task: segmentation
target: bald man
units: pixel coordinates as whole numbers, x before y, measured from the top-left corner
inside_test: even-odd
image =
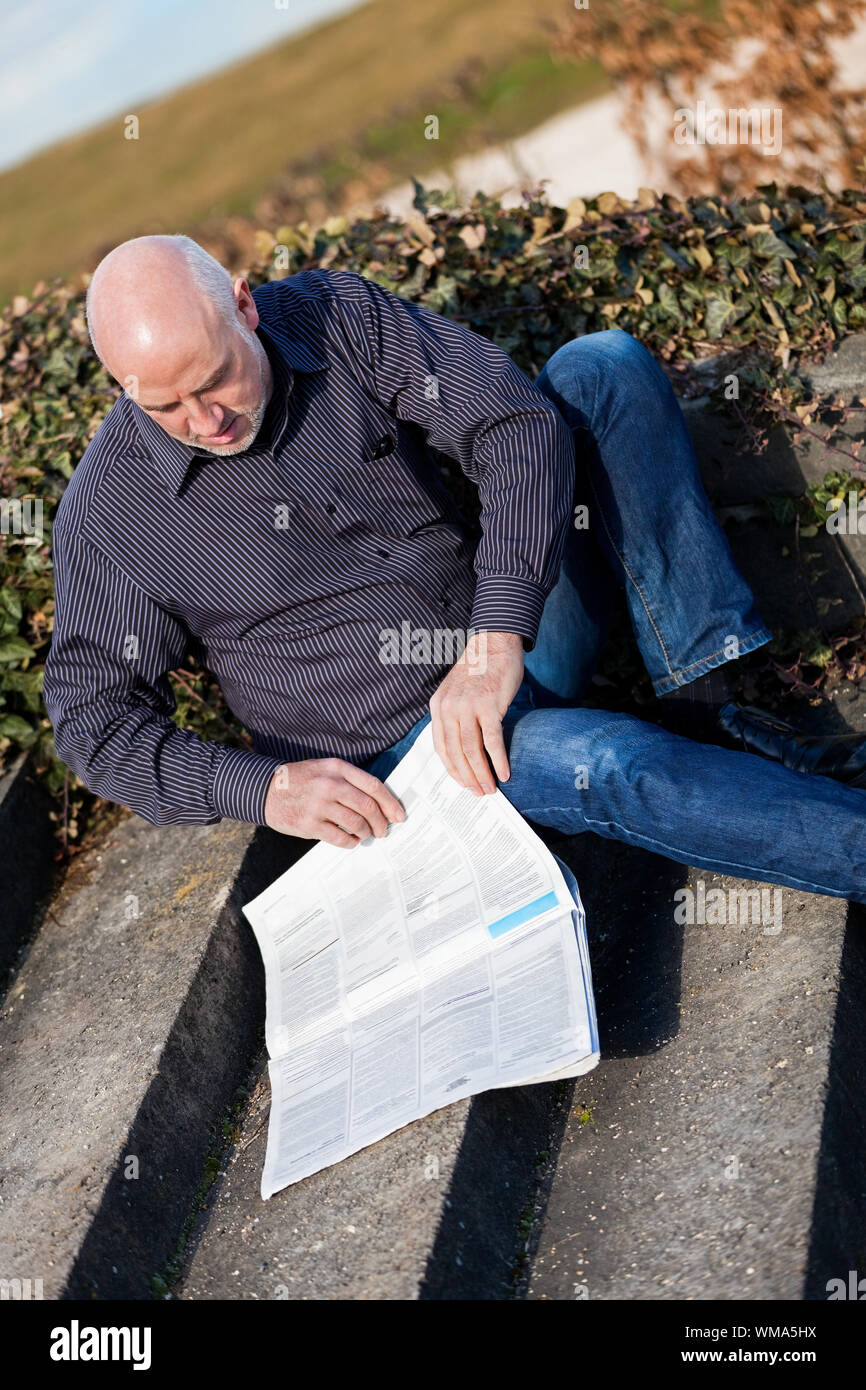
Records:
[[[405,816],[383,781],[427,722],[448,772],[477,797],[500,788],[528,819],[570,833],[594,831],[703,868],[866,902],[866,747],[859,737],[807,740],[788,725],[729,699],[723,667],[771,639],[703,491],[685,423],[665,375],[643,346],[619,329],[587,335],[558,349],[534,384],[490,341],[355,274],[313,269],[250,289],[187,237],[154,236],[118,245],[97,267],[88,289],[87,316],[94,349],[123,390],[85,452],[59,506],[53,530],[57,616],[43,687],[59,753],[89,788],[155,823],[209,823],[228,817],[349,848]],[[624,590],[636,639],[659,702],[660,724],[582,705],[599,659],[617,586]],[[253,750],[207,741],[175,725],[170,674],[192,653],[215,674],[230,708],[253,736]],[[453,458],[479,491],[480,525],[463,516],[443,481],[442,455]]]

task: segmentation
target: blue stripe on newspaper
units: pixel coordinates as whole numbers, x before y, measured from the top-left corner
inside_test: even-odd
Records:
[[[540,915],[557,904],[557,898],[556,893],[552,891],[540,898],[516,910],[488,926],[491,936],[496,937],[534,917]]]

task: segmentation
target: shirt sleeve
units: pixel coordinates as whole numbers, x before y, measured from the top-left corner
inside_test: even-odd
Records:
[[[347,294],[338,292],[341,312],[355,354],[361,357],[378,401],[399,418],[422,426],[432,447],[454,458],[480,491],[482,536],[474,558],[477,581],[471,620],[472,628],[517,632],[529,650],[534,644],[544,603],[557,580],[574,492],[575,459],[573,434],[558,410],[502,350],[477,333],[396,295],[362,276],[338,271],[333,279],[352,283]]]
[[[225,817],[263,825],[265,796],[279,759],[205,740],[173,723],[176,702],[167,674],[182,664],[190,638],[184,626],[145,595],[98,549],[55,524],[52,541],[55,581],[55,627],[44,671],[43,693],[59,756],[91,791],[103,798],[118,802],[153,824],[211,824]]]

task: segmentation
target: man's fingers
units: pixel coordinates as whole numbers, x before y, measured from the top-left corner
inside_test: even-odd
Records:
[[[400,802],[380,780],[345,760],[334,757],[301,761],[278,768],[269,788],[266,809],[266,824],[285,833],[318,839],[338,847],[351,847],[373,836],[381,837],[387,833],[390,823],[406,820],[406,813]]]
[[[483,741],[492,763],[497,776],[500,781],[507,781],[510,776],[510,769],[503,734],[501,721],[491,719],[482,722],[482,731]]]
[[[359,840],[366,840],[374,833],[368,821],[364,817],[349,806],[342,803],[335,803],[327,809],[323,817],[336,824],[349,834],[357,836]]]
[[[482,791],[489,794],[495,791],[496,787],[485,754],[478,719],[474,712],[462,720],[459,726],[461,742],[464,754],[476,777]]]
[[[462,744],[460,725],[455,714],[449,718],[446,714],[443,718],[443,739],[449,759],[455,770],[452,774],[463,785],[478,795],[483,795],[483,789],[465,754]]]
[[[450,758],[445,742],[443,731],[443,722],[440,715],[431,708],[432,716],[431,723],[433,734],[434,749],[451,777],[459,781],[456,769]]]
[[[332,822],[322,822],[319,827],[318,835],[319,839],[336,847],[353,848],[362,842],[356,837],[349,834],[338,825]]]
[[[386,818],[397,823],[406,819],[406,813],[400,802],[381,780],[352,764],[346,763],[340,767],[345,780],[375,800]]]
[[[389,823],[378,802],[371,796],[349,782],[345,782],[336,794],[338,814],[334,817],[348,829],[355,829],[355,825],[349,826],[340,813],[344,807],[360,817],[362,823],[368,827],[368,833],[381,837],[387,833]]]

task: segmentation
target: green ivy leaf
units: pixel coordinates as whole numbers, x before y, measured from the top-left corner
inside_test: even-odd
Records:
[[[676,294],[672,287],[665,281],[660,281],[657,290],[657,297],[659,307],[667,317],[680,318],[680,305]]]
[[[22,638],[17,636],[0,639],[0,665],[29,659],[35,655],[35,650]]]
[[[6,714],[0,718],[0,738],[10,738],[22,748],[28,748],[37,737],[38,730],[21,716],[14,714]]]
[[[718,339],[722,337],[727,329],[735,322],[738,316],[738,312],[733,302],[719,297],[714,297],[707,300],[704,318],[704,326],[707,336],[711,339]]]
[[[751,247],[754,254],[763,258],[779,257],[792,260],[796,259],[795,254],[787,244],[773,232],[769,229],[755,233],[751,239]]]
[[[16,589],[9,587],[0,590],[0,636],[4,636],[18,632],[22,617],[22,606],[20,597]]]

